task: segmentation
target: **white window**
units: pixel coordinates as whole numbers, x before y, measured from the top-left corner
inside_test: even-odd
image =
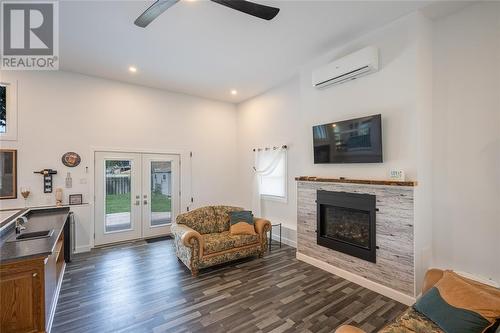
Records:
[[[286,201],[287,197],[287,154],[286,149],[280,148],[270,149],[258,151],[256,154],[256,169],[259,179],[258,178],[259,186],[259,193],[262,199],[268,199],[273,200]]]
[[[0,140],[17,140],[17,82],[0,82]]]

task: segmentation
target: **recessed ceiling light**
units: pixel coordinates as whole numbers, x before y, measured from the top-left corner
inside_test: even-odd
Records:
[[[237,93],[237,90],[233,90],[235,89],[231,90],[231,94],[233,95],[237,95],[238,91]]]
[[[130,65],[129,70],[131,73],[136,73],[137,72],[137,68],[133,66],[131,66]]]

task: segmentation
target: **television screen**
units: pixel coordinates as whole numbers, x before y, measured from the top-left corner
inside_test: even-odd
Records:
[[[315,126],[313,127],[314,161],[315,164],[328,163],[378,163],[383,162],[382,153],[382,139],[381,114],[371,116]]]

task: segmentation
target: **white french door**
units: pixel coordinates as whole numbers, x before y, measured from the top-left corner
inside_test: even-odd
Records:
[[[142,167],[143,171],[142,190],[143,195],[142,206],[142,237],[153,237],[170,233],[170,225],[173,219],[178,213],[180,192],[179,183],[179,155],[151,154],[142,154]]]
[[[95,245],[99,245],[136,239],[161,236],[170,233],[170,225],[179,212],[180,187],[179,180],[179,155],[106,152],[95,152]]]

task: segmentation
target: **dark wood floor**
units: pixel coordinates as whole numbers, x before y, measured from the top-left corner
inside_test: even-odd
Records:
[[[171,239],[150,243],[142,241],[118,246],[94,250],[89,253],[75,256],[72,263],[67,266],[53,324],[52,332],[87,332],[274,332],[332,332],[336,326],[346,323],[351,323],[370,332],[375,331],[404,310],[405,306],[369,290],[295,259],[295,250],[290,247],[276,248],[263,259],[246,260],[203,271],[198,278],[193,278],[185,267],[176,259]]]

